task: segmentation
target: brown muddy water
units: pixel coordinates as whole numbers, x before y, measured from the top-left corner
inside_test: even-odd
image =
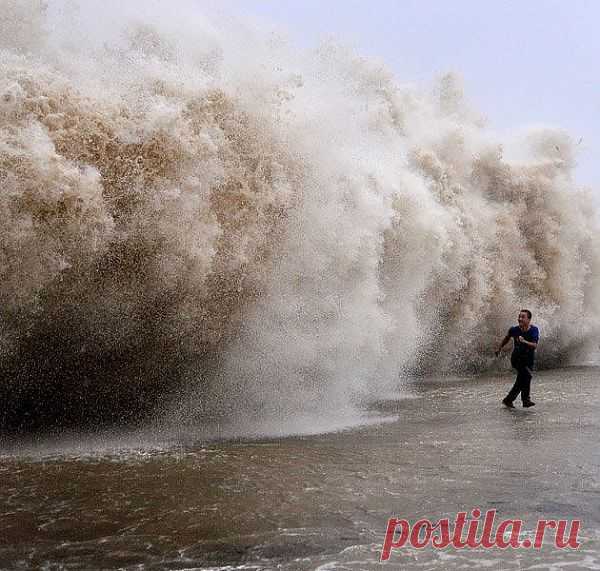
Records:
[[[600,569],[599,368],[575,368],[538,372],[534,378],[531,395],[538,404],[531,409],[506,410],[499,403],[513,380],[510,376],[479,378],[437,378],[422,380],[393,398],[373,403],[369,423],[333,433],[250,440],[206,441],[200,437],[168,438],[154,433],[71,435],[36,441],[3,440],[0,462],[0,569],[132,569],[276,570],[451,569]],[[396,551],[388,563],[378,563],[388,517],[436,520],[474,509],[497,509],[499,518],[522,518],[529,533],[539,518],[581,519],[580,549],[559,549],[547,542],[540,551],[523,549],[459,550],[450,547],[442,550],[403,548]]]

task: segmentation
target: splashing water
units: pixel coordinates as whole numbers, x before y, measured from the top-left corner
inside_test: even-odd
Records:
[[[0,15],[0,303],[0,364],[3,375],[1,425],[39,428],[90,421],[134,422],[169,397],[168,414],[178,419],[244,425],[256,418],[286,426],[295,418],[346,413],[361,397],[391,390],[407,372],[481,371],[493,365],[489,350],[521,307],[530,308],[542,332],[539,363],[549,365],[584,359],[597,349],[600,329],[600,243],[591,193],[574,184],[575,147],[568,134],[547,127],[503,141],[466,103],[458,78],[448,74],[429,90],[403,85],[384,68],[331,43],[305,54],[291,49],[285,41],[219,15],[200,13],[197,5],[182,3],[179,14],[164,14],[157,4],[127,5],[108,3],[99,14],[91,7],[67,2],[51,9],[36,1],[7,0]]]

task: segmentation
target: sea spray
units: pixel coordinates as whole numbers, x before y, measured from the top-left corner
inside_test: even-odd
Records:
[[[547,127],[508,139],[500,139],[468,105],[456,76],[444,76],[432,90],[405,85],[384,68],[330,42],[311,52],[298,52],[278,38],[191,3],[174,15],[157,4],[106,5],[101,14],[89,5],[70,2],[46,7],[38,2],[8,0],[0,18],[0,254],[2,421],[5,426],[39,427],[85,421],[138,422],[158,404],[178,421],[230,423],[241,433],[249,420],[293,424],[295,418],[350,410],[361,398],[387,391],[412,372],[481,371],[491,366],[491,341],[504,333],[518,308],[529,307],[542,333],[539,364],[556,365],[583,358],[597,348],[600,312],[600,264],[597,221],[590,193],[574,183],[575,148],[568,134]]]

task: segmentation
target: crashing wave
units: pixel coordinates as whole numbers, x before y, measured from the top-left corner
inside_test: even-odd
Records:
[[[202,14],[190,3],[184,17],[150,12],[142,22],[125,16],[117,5],[106,8],[120,23],[108,33],[92,7],[69,3],[54,11],[37,1],[8,0],[0,18],[0,296],[1,424],[41,427],[91,420],[137,421],[170,395],[190,416],[206,418],[290,417],[303,411],[325,412],[350,406],[362,395],[384,391],[410,372],[481,371],[493,366],[490,349],[522,306],[531,309],[544,337],[539,350],[540,364],[553,365],[580,360],[597,348],[600,324],[600,254],[597,219],[590,192],[574,183],[575,147],[567,133],[546,127],[502,141],[466,103],[458,78],[448,74],[430,91],[400,84],[387,70],[331,43],[305,54],[237,23]],[[183,407],[179,390],[182,383],[192,388]]]

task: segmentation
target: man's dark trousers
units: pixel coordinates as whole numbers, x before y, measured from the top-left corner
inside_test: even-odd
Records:
[[[511,364],[517,371],[517,375],[516,380],[512,388],[506,398],[507,401],[513,402],[521,392],[521,398],[524,403],[530,401],[530,385],[532,377],[531,366],[527,363],[515,356],[511,357]]]

